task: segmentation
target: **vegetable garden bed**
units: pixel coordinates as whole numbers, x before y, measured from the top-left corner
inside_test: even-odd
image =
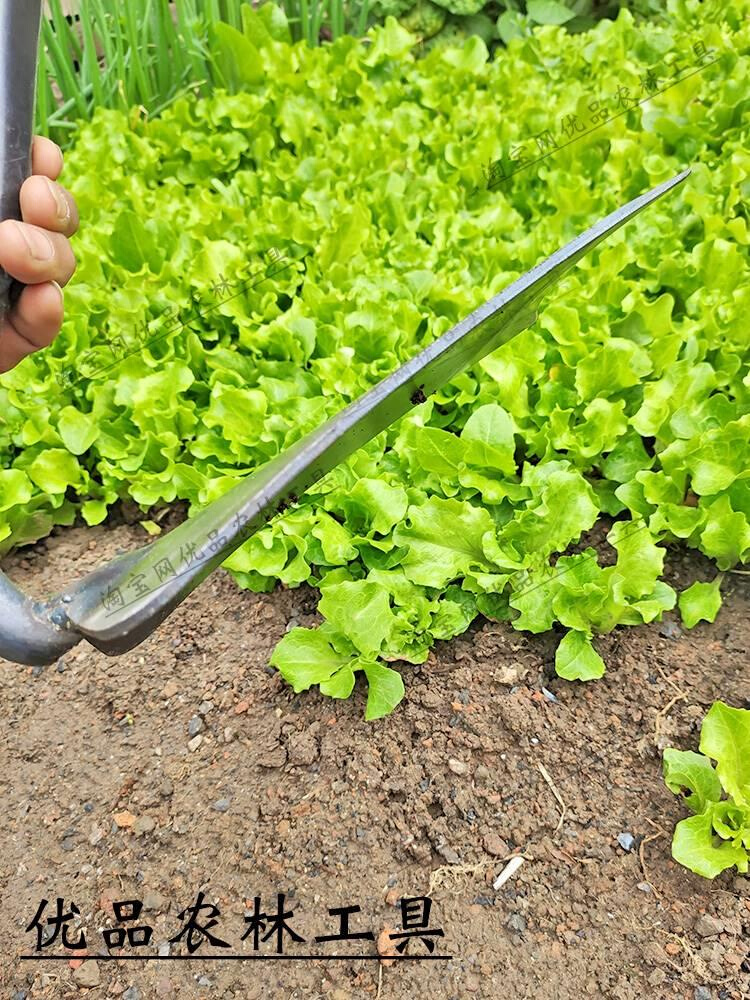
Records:
[[[191,92],[159,109],[101,110],[74,131],[64,176],[80,204],[79,272],[66,292],[66,325],[55,344],[0,378],[0,553],[13,580],[40,597],[201,510],[374,384],[597,218],[690,165],[692,173],[671,202],[660,200],[584,260],[546,300],[533,326],[446,385],[282,510],[141,647],[111,662],[87,646],[70,651],[55,667],[25,672],[0,661],[7,706],[2,800],[8,817],[0,868],[10,904],[0,909],[0,931],[16,950],[3,982],[34,999],[98,987],[106,996],[242,996],[409,997],[430,989],[436,996],[736,999],[750,995],[750,894],[744,872],[750,847],[746,714],[709,717],[726,731],[714,759],[668,755],[667,786],[661,774],[664,749],[697,750],[702,720],[715,700],[748,710],[750,507],[750,154],[750,4],[672,0],[659,22],[636,22],[626,11],[582,34],[521,26],[493,59],[481,37],[425,52],[393,17],[363,42],[347,35],[319,48],[291,44],[283,13],[269,4],[221,28],[221,57],[204,63],[239,92]],[[14,960],[51,861],[66,898],[80,891],[86,927],[112,924],[112,899],[147,889],[158,941],[201,887],[238,921],[254,895],[290,892],[318,935],[314,906],[358,905],[375,936],[398,921],[392,906],[402,893],[432,896],[452,957],[444,964],[350,964],[205,970],[158,961],[139,971],[94,961],[41,973]],[[676,852],[704,881],[671,860],[671,834],[689,806],[701,838]],[[494,885],[511,854],[525,861],[503,885]],[[81,66],[95,74],[96,50]]]

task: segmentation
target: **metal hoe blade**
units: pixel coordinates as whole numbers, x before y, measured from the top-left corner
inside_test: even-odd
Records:
[[[591,249],[657,199],[681,183],[690,172],[686,170],[603,218],[483,305],[383,381],[192,518],[153,543],[104,566],[45,604],[32,604],[0,573],[0,656],[27,664],[48,664],[84,638],[108,655],[120,654],[139,644],[216,568],[249,537],[339,463],[460,372],[493,351],[534,322],[542,296]],[[181,570],[174,568],[180,551],[193,553],[190,565]]]

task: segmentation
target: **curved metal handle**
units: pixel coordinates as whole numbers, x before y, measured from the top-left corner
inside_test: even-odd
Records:
[[[20,188],[31,172],[31,155],[42,0],[0,0],[0,151],[0,220],[21,218],[19,199]],[[72,646],[76,640],[52,623],[41,607],[29,600],[0,572],[0,653],[10,659],[32,664],[46,664]],[[0,268],[0,322],[21,291],[21,286]]]
[[[21,218],[19,199],[20,188],[31,172],[31,155],[42,0],[0,0],[0,123],[0,220]],[[21,285],[0,269],[0,321],[21,292]]]

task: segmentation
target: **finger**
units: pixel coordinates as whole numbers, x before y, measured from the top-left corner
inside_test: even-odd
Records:
[[[0,223],[0,266],[12,276],[24,284],[37,284],[49,281],[57,281],[62,287],[69,281],[75,271],[76,261],[68,241],[63,235],[50,232],[36,226],[9,220]]]
[[[63,168],[63,156],[59,146],[47,138],[35,135],[32,146],[32,173],[49,177],[53,181],[57,179]]]
[[[17,304],[0,329],[0,374],[8,371],[30,354],[51,344],[59,332],[63,319],[63,292],[54,282],[27,287],[23,292]]]
[[[28,179],[21,188],[20,201],[24,222],[70,237],[77,231],[79,223],[78,211],[73,197],[62,187],[45,176],[35,176]]]

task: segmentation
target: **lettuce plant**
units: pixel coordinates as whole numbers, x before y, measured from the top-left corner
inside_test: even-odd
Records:
[[[668,788],[677,794],[686,791],[685,803],[694,815],[677,823],[673,838],[672,853],[676,861],[705,878],[714,878],[723,871],[736,866],[739,872],[747,873],[750,859],[750,710],[738,709],[717,701],[708,712],[702,724],[699,753],[668,748],[663,755],[664,778]]]
[[[323,629],[293,629],[281,640],[272,661],[294,688],[345,698],[357,682],[369,687],[368,716],[382,716],[402,698],[407,664],[424,664],[434,643],[461,634],[481,614],[534,634],[562,626],[557,673],[578,682],[602,676],[596,638],[616,627],[655,621],[679,599],[662,575],[667,545],[698,549],[724,571],[750,558],[750,157],[750,0],[723,5],[712,22],[697,0],[668,0],[669,24],[636,23],[628,11],[580,35],[548,24],[491,58],[481,38],[415,59],[415,37],[391,18],[364,43],[347,36],[321,48],[290,44],[281,9],[269,3],[244,17],[240,93],[182,97],[156,118],[101,109],[67,154],[65,179],[79,200],[84,225],[77,239],[79,270],[66,292],[66,323],[55,343],[0,379],[0,552],[45,537],[56,525],[101,523],[116,500],[129,497],[145,511],[179,501],[202,508],[381,379],[526,270],[618,205],[691,164],[693,173],[677,198],[654,206],[580,264],[543,308],[534,326],[457,377],[341,465],[232,555],[225,565],[242,587],[263,590],[306,583],[320,590]],[[605,97],[612,112],[622,87],[635,94],[648,67],[699,39],[719,54],[711,64],[488,192],[484,164]],[[214,289],[234,282],[264,250],[301,247],[306,262],[219,302]],[[721,595],[714,584],[686,592],[680,605],[687,623],[715,617]],[[607,538],[606,559],[584,535],[594,527]]]

